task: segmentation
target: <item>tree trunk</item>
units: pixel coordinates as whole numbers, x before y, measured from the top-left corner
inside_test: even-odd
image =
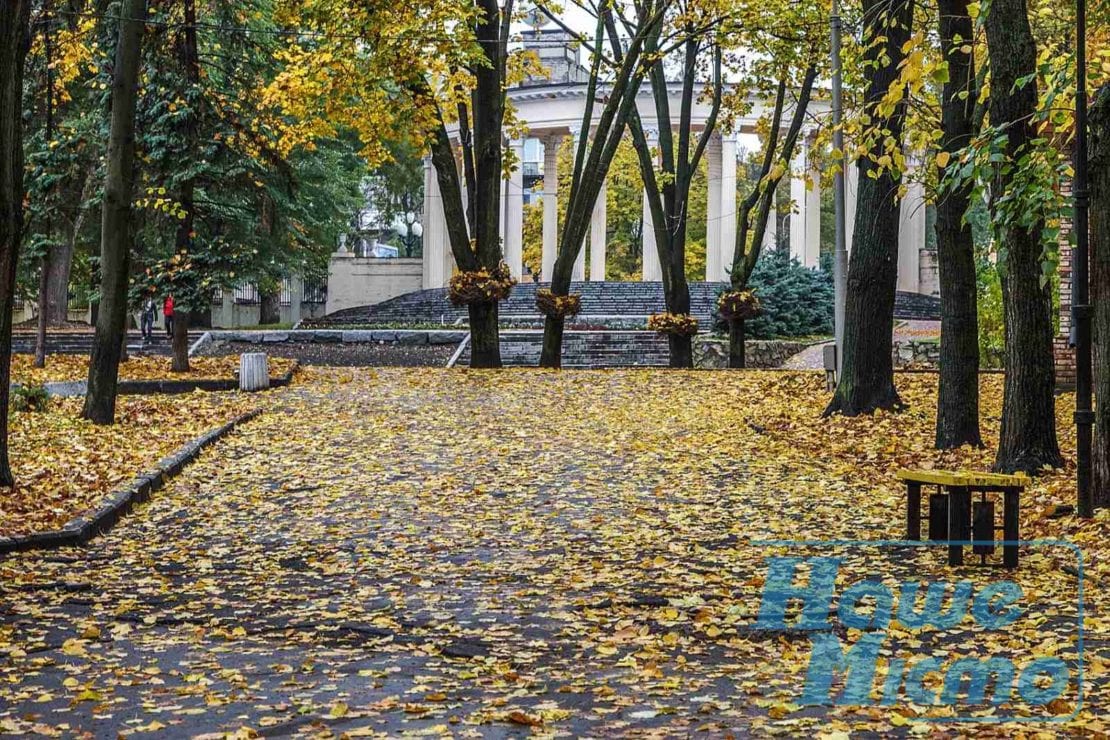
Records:
[[[690,314],[690,296],[685,274],[685,238],[686,230],[683,216],[679,237],[683,241],[672,246],[674,264],[663,267],[670,270],[670,279],[663,284],[669,288],[665,290],[665,301],[667,310],[673,314]],[[669,356],[669,366],[673,368],[693,368],[692,335],[669,334],[668,338]]]
[[[545,319],[543,339],[541,352],[540,367],[556,369],[561,368],[561,353],[565,322],[564,317],[557,317],[547,316]]]
[[[500,353],[498,326],[498,303],[485,303],[483,304],[470,304],[468,308],[471,336],[471,352],[470,367],[475,368],[500,368],[502,364]]]
[[[848,272],[842,368],[836,391],[824,414],[839,413],[850,416],[903,407],[893,380],[893,317],[897,280],[897,259],[900,208],[897,196],[900,181],[886,168],[875,176],[876,160],[885,154],[881,135],[871,147],[871,156],[859,158],[858,192],[853,241]],[[866,60],[875,64],[869,71],[867,105],[870,112],[881,101],[897,78],[905,55],[903,48],[910,37],[913,8],[912,0],[864,0],[865,38],[886,37],[884,42],[867,46]],[[888,118],[874,120],[873,126],[887,130],[889,138],[901,142],[905,115],[904,98]]]
[[[1050,285],[1041,286],[1043,249],[1040,223],[1028,227],[1010,227],[1001,235],[999,247],[1005,333],[1005,380],[1001,433],[995,466],[999,471],[1037,473],[1046,465],[1056,467],[1062,465],[1055,428],[1054,377]],[[1017,163],[1035,134],[1031,121],[1037,107],[1036,48],[1029,24],[1026,0],[994,0],[986,19],[986,35],[991,67],[990,119],[993,126],[1006,127],[1005,162]],[[992,192],[996,198],[1011,191],[1013,170],[1002,167]],[[1019,79],[1030,77],[1020,88]]]
[[[46,298],[46,317],[48,325],[59,325],[68,322],[68,289],[77,234],[76,230],[70,239],[61,240],[52,247],[48,265],[45,294]]]
[[[1089,158],[1091,277],[1092,281],[1094,372],[1095,418],[1093,456],[1093,498],[1095,507],[1110,507],[1110,87],[1104,86],[1098,92],[1090,109]]]
[[[264,292],[260,291],[259,295],[260,307],[260,312],[259,325],[271,325],[280,323],[280,288],[277,290],[269,290]]]
[[[128,268],[131,234],[130,230],[131,204],[134,179],[134,129],[140,55],[146,8],[145,0],[124,0],[120,10],[119,39],[116,52],[111,97],[111,125],[107,158],[107,173],[102,207],[100,300],[89,370],[87,392],[82,416],[98,424],[113,424],[120,354],[127,308]]]
[[[87,173],[75,215],[65,239],[52,244],[47,281],[47,320],[49,325],[61,325],[68,321],[69,286],[76,247],[90,210],[86,204],[93,194],[96,180],[92,173]]]
[[[935,446],[939,449],[954,448],[966,444],[980,447],[978,374],[979,368],[976,279],[973,237],[970,225],[963,220],[971,204],[971,182],[944,194],[938,200],[936,225],[942,323]],[[949,79],[944,85],[942,97],[942,131],[941,150],[950,153],[952,166],[956,164],[958,153],[975,133],[972,114],[976,99],[972,55],[960,50],[974,34],[966,0],[939,0],[939,24],[943,55],[949,66]]]
[[[36,325],[36,337],[34,351],[33,366],[37,368],[45,367],[47,335],[48,311],[47,284],[50,261],[50,251],[48,247],[40,261],[40,269],[37,300],[38,311]]]
[[[0,17],[0,485],[11,486],[15,484],[8,456],[8,415],[13,304],[18,255],[23,233],[24,164],[22,130],[22,101],[24,64],[30,41],[29,34],[30,0],[8,0]]]
[[[746,339],[745,322],[743,319],[731,319],[729,323],[729,368],[738,369],[742,369],[746,367],[746,360],[745,343]]]
[[[185,310],[175,311],[173,325],[173,331],[171,343],[172,349],[172,355],[171,372],[186,372],[190,371],[189,358],[188,328],[190,324],[189,319],[189,312]]]

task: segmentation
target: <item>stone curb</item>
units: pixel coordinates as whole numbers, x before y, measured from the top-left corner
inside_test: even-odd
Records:
[[[21,551],[83,545],[98,535],[106,533],[137,504],[147,501],[152,493],[160,489],[186,466],[197,458],[203,449],[230,433],[235,427],[259,416],[263,409],[255,409],[201,435],[158,462],[154,469],[141,474],[119,489],[107,495],[94,512],[70,520],[61,529],[13,537],[0,537],[0,555]]]
[[[118,381],[117,395],[183,394],[199,390],[210,392],[238,390],[239,384],[238,379],[199,379],[195,380],[128,380]],[[59,381],[43,383],[49,397],[64,397],[83,396],[86,392],[86,381]],[[294,362],[293,366],[286,372],[279,376],[270,378],[270,388],[283,387],[290,384],[295,373],[299,368],[299,362]]]
[[[381,343],[407,345],[427,345],[456,344],[469,334],[468,330],[446,329],[298,329],[294,330],[214,330],[210,332],[210,343],[230,342],[265,345],[271,343],[300,342],[338,344]]]

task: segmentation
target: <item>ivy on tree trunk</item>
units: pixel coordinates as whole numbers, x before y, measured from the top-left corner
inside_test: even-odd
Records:
[[[1002,228],[999,244],[1004,323],[1006,332],[1004,397],[1000,438],[995,467],[1003,472],[1024,471],[1033,475],[1046,466],[1058,467],[1064,463],[1059,451],[1055,426],[1054,363],[1051,311],[1051,286],[1043,277],[1041,264],[1044,253],[1041,224],[1023,225],[1010,223]],[[1002,127],[1006,136],[1004,165],[1000,166],[993,188],[995,221],[1000,223],[998,197],[1012,191],[1018,163],[1036,135],[1032,120],[1037,108],[1037,57],[1025,0],[993,0],[985,24],[991,71],[990,121],[993,126]]]

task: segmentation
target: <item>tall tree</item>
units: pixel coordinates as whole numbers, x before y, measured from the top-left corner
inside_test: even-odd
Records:
[[[718,302],[718,310],[728,315],[729,335],[729,368],[745,368],[745,317],[752,309],[742,307],[758,305],[742,296],[759,259],[768,223],[774,215],[777,188],[788,169],[802,129],[817,74],[817,66],[811,62],[804,71],[791,119],[784,137],[780,130],[786,102],[787,77],[780,78],[764,147],[764,154],[755,184],[740,204],[737,219],[738,226],[732,264],[729,272],[731,295],[723,295]],[[727,306],[729,300],[737,302],[735,306]]]
[[[691,187],[694,177],[711,137],[715,135],[723,91],[722,50],[719,41],[711,31],[720,21],[719,17],[704,18],[687,6],[676,23],[680,41],[675,45],[682,51],[678,118],[672,116],[669,87],[663,62],[667,51],[656,42],[650,42],[646,49],[648,55],[657,58],[649,73],[657,127],[660,170],[657,174],[651,143],[638,112],[630,116],[629,129],[638,154],[661,269],[666,310],[670,314],[685,316],[690,313],[690,296],[686,273],[686,243]],[[684,332],[667,333],[671,367],[693,367],[692,335]],[[700,133],[691,126],[694,104],[699,89],[699,71],[703,72],[708,59],[710,86],[710,109]]]
[[[1055,467],[1062,464],[1055,428],[1054,375],[1051,310],[1051,284],[1041,269],[1046,245],[1043,235],[1044,222],[1014,219],[1007,209],[1023,202],[1029,174],[1025,159],[1036,145],[1033,119],[1037,111],[1037,54],[1025,0],[993,0],[984,23],[991,71],[990,122],[1004,136],[1003,161],[998,165],[992,190],[992,213],[999,235],[999,253],[1006,335],[1004,397],[1001,430],[995,468],[1005,471],[1039,472],[1045,465]]]
[[[111,94],[111,125],[107,156],[107,169],[101,215],[100,302],[88,376],[87,391],[82,416],[98,424],[113,424],[120,356],[125,334],[131,241],[131,222],[135,148],[135,116],[142,41],[146,12],[146,0],[122,0],[117,19],[119,27]]]
[[[902,406],[894,385],[892,351],[899,223],[900,161],[906,101],[901,89],[901,71],[911,33],[913,0],[863,0],[864,48],[863,59],[866,77],[865,113],[872,119],[866,139],[867,153],[858,160],[857,205],[847,284],[843,355],[838,386],[824,414],[840,413],[851,416]]]
[[[937,201],[936,233],[941,305],[940,371],[935,444],[940,449],[982,444],[979,427],[979,361],[976,271],[973,236],[970,223],[965,218],[971,205],[973,184],[967,180],[955,182]],[[973,23],[968,10],[968,0],[938,0],[941,52],[948,65],[948,79],[943,85],[941,104],[941,165],[959,166],[959,153],[977,132],[974,111],[978,99],[973,56]]]
[[[24,170],[22,108],[21,104],[25,61],[30,42],[30,0],[4,0],[0,17],[0,485],[11,486],[15,484],[8,456],[8,414],[11,348],[12,311],[19,251],[23,235]]]
[[[630,21],[620,20],[633,32],[626,45],[621,41],[613,2],[603,1],[598,7],[586,104],[581,122],[582,135],[577,143],[569,191],[569,200],[549,289],[537,291],[537,308],[546,315],[540,363],[541,367],[560,367],[563,334],[566,316],[577,309],[577,296],[568,299],[574,264],[581,249],[590,223],[590,217],[627,125],[635,116],[636,97],[647,68],[641,59],[645,50],[658,43],[666,4],[659,0],[649,0],[639,7],[637,19]],[[594,105],[603,68],[604,40],[608,34],[612,48],[612,63],[617,70],[601,113],[594,121]],[[592,125],[594,132],[592,140],[588,133]]]
[[[1093,497],[1095,507],[1110,507],[1110,86],[1104,85],[1096,94],[1090,109],[1089,164],[1090,203],[1091,271],[1094,342],[1094,393],[1096,402],[1093,459]]]

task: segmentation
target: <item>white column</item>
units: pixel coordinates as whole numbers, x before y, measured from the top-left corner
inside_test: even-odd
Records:
[[[514,139],[511,143],[511,149],[516,158],[517,166],[511,173],[507,187],[505,215],[505,234],[503,246],[505,260],[513,277],[519,280],[523,272],[522,255],[523,201],[523,155],[524,143],[522,139]]]
[[[546,282],[550,282],[558,248],[558,175],[557,154],[563,136],[552,134],[544,140],[543,206],[543,237],[541,267],[541,279]]]
[[[658,255],[653,224],[646,191],[645,189],[643,196],[642,223],[642,281],[662,281],[662,270]],[[656,148],[658,140],[658,132],[654,130],[645,130],[648,147]]]
[[[737,227],[737,142],[735,134],[727,134],[722,141],[721,194],[720,248],[722,271],[715,275],[706,276],[710,280],[717,281],[726,279],[725,275],[731,270],[732,262],[734,256]]]
[[[584,234],[582,243],[579,247],[576,258],[572,267],[572,281],[585,281],[586,240],[587,236]],[[572,156],[576,156],[577,151],[580,143],[581,131],[579,128],[571,128],[572,142]]]
[[[920,251],[925,246],[926,228],[926,208],[923,185],[919,180],[907,183],[907,195],[901,200],[898,243],[897,286],[898,291],[920,292]],[[916,173],[909,172],[908,177],[914,177]]]
[[[590,281],[604,281],[606,277],[606,250],[607,228],[607,182],[603,182],[594,208],[591,215],[591,222],[589,242],[590,256]]]
[[[791,167],[790,193],[791,203],[789,242],[790,256],[803,264],[805,260],[806,220],[805,210],[807,205],[806,186],[808,170],[806,144],[803,138],[798,145]]]
[[[720,280],[723,269],[721,248],[722,176],[722,168],[723,148],[721,138],[717,133],[710,137],[706,150],[707,178],[706,239],[706,281]]]
[[[424,249],[423,258],[423,287],[428,288],[444,287],[452,274],[454,264],[447,235],[442,199],[434,166],[429,157],[425,162],[425,203],[424,208],[425,220],[423,238]]]
[[[763,250],[773,250],[778,248],[778,202],[777,193],[772,196],[772,205],[769,214],[763,240]]]
[[[810,185],[806,192],[805,221],[805,257],[803,264],[807,267],[817,267],[820,262],[821,199],[821,174],[811,158],[808,164],[809,179]]]
[[[858,168],[856,160],[850,159],[846,167],[845,176],[845,240],[847,251],[851,252],[853,242],[856,214],[856,207],[858,192]]]

